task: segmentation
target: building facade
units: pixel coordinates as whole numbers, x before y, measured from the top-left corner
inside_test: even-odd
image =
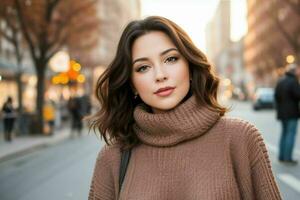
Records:
[[[299,42],[300,34],[300,13],[295,11],[295,9],[300,7],[300,0],[291,1],[279,0],[269,1],[247,0],[248,13],[247,16],[248,32],[245,38],[245,65],[248,71],[252,73],[254,77],[255,87],[273,87],[282,71],[287,64],[286,59],[288,56],[297,57],[299,58],[299,50],[295,52],[295,47],[299,49],[300,41]]]
[[[218,74],[222,78],[221,85],[221,93],[225,93],[225,98],[229,98],[236,93],[239,97],[237,98],[246,98],[247,92],[245,86],[247,78],[244,69],[244,60],[243,56],[244,48],[244,38],[242,38],[236,42],[232,42],[230,38],[231,29],[230,8],[230,1],[219,1],[219,3],[215,13],[213,17],[206,27],[206,37],[207,51],[208,57],[215,67]],[[239,95],[242,94],[243,96]]]
[[[104,0],[100,0],[98,7],[99,18],[101,23],[99,32],[100,36],[98,43],[91,53],[91,59],[93,59],[95,64],[93,67],[93,76],[91,77],[93,81],[93,85],[94,87],[98,78],[103,72],[107,67],[112,60],[116,52],[118,42],[120,38],[122,32],[125,27],[129,21],[141,18],[141,6],[140,0],[128,0],[130,1],[116,0],[110,1]]]
[[[116,50],[117,43],[124,27],[131,19],[140,19],[140,0],[134,0],[125,1],[121,0],[98,0],[95,6],[96,12],[94,17],[98,18],[99,26],[98,31],[95,31],[90,37],[96,38],[93,48],[86,50],[77,49],[66,46],[63,48],[70,54],[71,58],[79,62],[82,66],[81,71],[86,77],[82,88],[85,93],[94,94],[92,88],[96,80],[111,60]],[[0,104],[1,106],[8,96],[12,96],[14,99],[17,107],[17,91],[16,74],[18,70],[13,46],[4,38],[0,38],[0,92],[6,95],[0,95]],[[24,82],[23,100],[24,100],[23,104],[31,110],[35,110],[36,87],[37,79],[28,49],[24,46],[22,46],[22,51],[24,54],[22,64],[22,70],[24,73],[21,80]],[[62,88],[58,85],[53,85],[51,82],[51,77],[55,74],[48,67],[46,82],[46,95],[55,100],[61,98],[58,91]],[[67,99],[70,96],[68,88],[63,88],[62,92]],[[85,38],[81,38],[74,42],[85,42],[91,38],[87,37]],[[7,28],[4,22],[0,20],[0,28],[6,30]]]
[[[22,94],[23,98],[26,102],[24,100],[24,107],[30,109],[34,108],[35,88],[36,80],[35,78],[33,66],[29,55],[26,51],[22,41],[20,41],[21,45],[20,44],[20,49],[22,52],[22,61],[21,65],[18,65],[16,59],[16,55],[14,46],[3,37],[0,37],[0,94],[4,94],[0,96],[0,108],[6,100],[8,96],[12,97],[14,101],[14,106],[18,108],[18,103],[17,99],[18,99],[16,76],[18,72],[22,71],[22,77],[21,77],[23,88]],[[0,20],[0,28],[2,31],[6,31],[6,34],[10,35],[11,33],[4,20]]]
[[[230,45],[230,1],[220,1],[217,7],[216,11],[211,20],[208,24],[206,28],[206,44],[207,54],[209,58],[211,61],[215,61],[215,60],[219,53]]]

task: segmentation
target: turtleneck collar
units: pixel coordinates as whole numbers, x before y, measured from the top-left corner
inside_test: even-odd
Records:
[[[220,117],[219,113],[208,108],[204,106],[200,106],[197,104],[195,96],[192,96],[184,102],[173,109],[163,113],[155,114],[150,112],[148,107],[142,104],[137,106],[134,111],[134,115],[135,123],[133,127],[135,132],[140,140],[144,143],[155,146],[172,146],[184,141],[192,139],[200,136],[206,133],[217,121]]]

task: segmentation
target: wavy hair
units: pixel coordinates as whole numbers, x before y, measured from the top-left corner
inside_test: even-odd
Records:
[[[173,22],[165,18],[157,16],[151,16],[141,20],[136,20],[129,23],[124,30],[119,41],[116,54],[109,66],[99,78],[96,87],[96,96],[101,105],[100,109],[91,119],[91,128],[99,130],[100,134],[108,145],[116,143],[120,144],[122,149],[130,148],[138,144],[139,140],[133,129],[134,120],[133,115],[134,108],[143,101],[138,96],[135,100],[131,81],[132,67],[132,56],[131,52],[133,43],[137,38],[152,31],[161,31],[168,35],[181,54],[188,61],[192,82],[190,87],[190,91],[196,98],[197,102],[201,105],[207,106],[213,110],[219,112],[221,116],[228,110],[217,102],[217,94],[219,83],[219,79],[215,74],[205,55],[195,46],[183,29]]]

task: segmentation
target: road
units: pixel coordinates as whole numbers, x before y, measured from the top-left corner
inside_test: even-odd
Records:
[[[82,200],[87,198],[90,182],[97,153],[104,143],[99,141],[92,133],[88,136],[71,139],[60,143],[53,146],[35,151],[15,159],[0,163],[0,200],[66,200],[70,199],[75,200]],[[269,151],[273,169],[283,197],[287,200],[297,200],[300,194],[300,165],[296,166],[287,166],[282,164],[277,161],[278,142],[280,134],[280,124],[275,118],[274,110],[256,111],[252,111],[250,103],[238,102],[233,101],[229,103],[231,110],[228,115],[245,119],[249,121],[257,127],[261,132],[267,145]],[[300,160],[300,141],[298,136],[296,144],[296,154],[295,158]]]
[[[276,118],[276,114],[274,110],[269,110],[253,111],[250,103],[244,102],[239,102],[235,101],[228,104],[231,110],[228,114],[233,117],[236,117],[244,119],[255,125],[259,130],[263,136],[268,149],[274,173],[284,200],[298,200],[300,193],[300,164],[297,166],[290,166],[279,163],[277,159],[278,151],[278,146],[281,129],[280,123]],[[297,141],[296,141],[294,157],[300,161],[300,137],[297,137]],[[298,125],[298,134],[300,131],[300,129]]]
[[[75,200],[82,200],[87,198],[90,182],[97,153],[103,144],[92,135],[84,137],[68,140],[57,145],[30,153],[23,157],[8,161],[0,164],[0,200],[66,200],[70,199]]]

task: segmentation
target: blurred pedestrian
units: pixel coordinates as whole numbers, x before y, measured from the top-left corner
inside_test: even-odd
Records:
[[[77,133],[79,135],[81,135],[82,130],[83,126],[82,119],[82,106],[81,101],[79,97],[71,97],[69,100],[68,104],[68,108],[71,115],[71,136],[73,136]]]
[[[86,93],[84,96],[83,94],[80,98],[81,104],[81,109],[82,117],[84,117],[91,114],[91,102],[89,97]]]
[[[96,162],[88,199],[104,199],[108,200],[119,199],[170,199],[174,200],[191,199],[235,199],[279,200],[281,197],[272,172],[267,150],[260,133],[253,125],[242,120],[225,117],[226,109],[217,102],[219,79],[214,73],[211,65],[204,54],[195,46],[187,34],[175,23],[165,18],[155,16],[140,20],[132,21],[125,28],[118,45],[117,53],[109,66],[99,79],[96,88],[97,98],[101,105],[99,112],[95,114],[92,123],[92,128],[97,129],[107,144],[100,152]]]
[[[44,132],[48,135],[52,135],[54,134],[55,122],[55,105],[54,101],[50,100],[47,100],[45,103],[43,111],[44,118],[45,124],[45,130]]]
[[[12,97],[8,97],[6,102],[4,104],[2,108],[3,116],[4,129],[5,141],[11,142],[12,140],[12,133],[14,125],[14,124],[16,117],[16,112],[13,106],[13,101]]]
[[[276,103],[277,117],[281,122],[282,130],[279,145],[279,161],[284,163],[297,164],[297,161],[293,159],[292,155],[294,147],[297,130],[298,119],[300,116],[299,104],[300,98],[300,87],[299,83],[300,73],[300,67],[294,64],[290,65],[289,66],[288,70],[283,77],[279,79],[275,89],[275,99]]]

